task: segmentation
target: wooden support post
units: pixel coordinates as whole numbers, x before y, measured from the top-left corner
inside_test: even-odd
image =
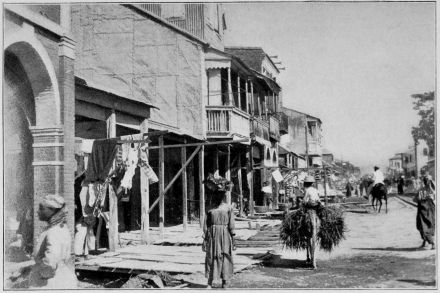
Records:
[[[169,190],[172,185],[177,179],[183,171],[184,169],[197,154],[201,148],[203,146],[198,146],[196,149],[188,159],[185,163],[183,167],[182,167],[159,195],[159,196],[156,200],[151,206],[148,212],[150,213],[158,203],[158,202],[163,200],[165,193]]]
[[[261,96],[259,91],[258,94],[257,98],[258,110],[258,116],[260,117],[262,116],[261,101]]]
[[[227,148],[227,158],[225,164],[226,165],[225,172],[225,179],[229,181],[231,180],[231,172],[230,167],[231,169],[230,162],[230,145],[228,145]],[[230,206],[231,204],[231,191],[227,191],[226,194],[226,201]]]
[[[250,82],[251,86],[251,104],[250,102],[251,106],[251,115],[254,116],[255,107],[254,104],[254,96],[253,83],[252,81]]]
[[[267,97],[268,96],[264,95],[264,109],[266,121],[269,121],[267,120],[268,116],[267,118],[268,110],[268,106]]]
[[[250,114],[249,107],[249,98],[248,85],[248,81],[246,81],[245,84],[246,100],[246,111],[249,115]]]
[[[181,150],[181,162],[183,170],[182,173],[182,187],[183,203],[182,207],[183,211],[183,232],[187,231],[188,211],[187,202],[188,204],[187,191],[188,191],[187,186],[187,171],[185,165],[187,159],[186,156],[186,147],[182,147]],[[184,141],[186,144],[186,139]]]
[[[107,116],[106,125],[107,134],[107,138],[112,138],[116,137],[116,116],[115,111],[113,108],[112,110],[108,112]]]
[[[233,95],[232,91],[231,74],[231,68],[229,67],[227,68],[228,74],[228,90],[229,106],[232,106],[233,104]]]
[[[248,156],[247,173],[247,177],[249,189],[249,203],[250,215],[253,216],[254,214],[254,201],[253,174],[253,148],[252,143],[249,147]]]
[[[163,194],[164,190],[164,151],[163,144],[164,146],[163,136],[159,136],[159,146],[162,148],[159,148],[159,177],[158,175],[159,181],[159,194]],[[164,237],[164,212],[165,208],[164,203],[164,198],[163,196],[160,200],[159,205],[159,230],[160,238],[163,239]]]
[[[109,249],[111,251],[115,251],[118,243],[118,214],[117,199],[114,191],[112,185],[108,184],[109,198],[109,229],[108,233]],[[112,138],[116,137],[116,116],[115,111],[116,110],[112,109],[106,113],[107,115],[106,124],[107,138]],[[96,235],[99,242],[101,235]],[[101,219],[101,226],[103,225],[103,221]],[[102,231],[101,227],[100,232]]]
[[[149,210],[149,180],[146,174],[141,169],[140,173],[140,177],[141,203],[141,244],[149,244],[150,240],[149,230],[150,226],[148,208]],[[148,121],[149,120],[145,119],[140,126],[141,133],[148,133]]]
[[[195,190],[195,163],[194,158],[190,163],[187,168],[187,176],[188,180],[187,184],[188,186],[188,223],[192,223],[193,216],[196,209]]]
[[[239,207],[240,205],[239,215],[242,216],[243,212],[243,195],[242,178],[241,159],[241,154],[239,151],[238,156],[237,166],[238,170],[238,175],[237,173],[238,179],[239,197]]]
[[[237,91],[238,101],[238,107],[241,111],[241,95],[240,82],[240,78],[238,74],[237,77],[237,87],[238,91],[237,89],[238,93]]]
[[[214,161],[214,176],[217,175],[219,176],[219,153],[217,145],[215,148]]]
[[[204,178],[204,146],[202,146],[199,152],[199,166],[198,170],[199,174],[199,202],[200,216],[199,214],[200,227],[203,228],[204,219],[205,215],[205,199]]]
[[[279,205],[279,183],[274,179],[272,179],[274,183],[275,187],[274,190],[275,188],[275,193],[273,203],[273,207],[275,210],[278,209]]]
[[[108,235],[109,241],[109,251],[114,252],[118,246],[118,239],[119,241],[118,232],[118,216],[117,201],[118,201],[112,184],[109,184],[108,188],[109,192],[109,210],[110,214],[109,223],[109,231]]]
[[[325,206],[327,206],[328,202],[327,195],[326,182],[326,178],[327,176],[325,167],[323,165],[324,179],[324,188],[325,202]]]

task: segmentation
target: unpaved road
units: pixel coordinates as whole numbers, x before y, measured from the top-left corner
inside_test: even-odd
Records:
[[[235,274],[231,284],[231,288],[262,288],[266,289],[289,288],[315,288],[319,289],[344,288],[358,289],[363,288],[394,288],[417,289],[436,289],[436,251],[429,248],[419,249],[422,241],[416,227],[416,208],[391,197],[388,206],[388,213],[346,213],[346,223],[349,230],[346,234],[346,239],[331,253],[317,251],[317,269],[313,270],[305,263],[306,255],[305,251],[283,251],[276,247],[272,248],[273,257],[264,263]],[[108,279],[98,278],[80,281],[80,288],[101,288],[105,287],[118,288],[127,280],[113,275]],[[206,279],[202,273],[185,277],[189,283],[187,288],[206,288]],[[246,249],[238,248],[236,254],[247,253]],[[250,249],[249,250],[264,252],[269,249]],[[179,279],[184,276],[174,276]],[[220,283],[213,286],[219,287]]]
[[[231,284],[231,288],[264,288],[268,289],[283,288],[397,288],[432,289],[436,288],[436,250],[431,250],[430,246],[424,249],[419,248],[422,242],[415,224],[416,208],[391,197],[388,204],[388,213],[375,214],[346,213],[346,222],[349,230],[344,241],[331,253],[317,251],[317,263],[318,269],[312,271],[305,263],[306,255],[304,251],[293,252],[276,249],[274,257],[260,266],[249,269],[236,274]]]

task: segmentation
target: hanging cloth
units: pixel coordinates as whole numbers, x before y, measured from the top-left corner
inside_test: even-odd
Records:
[[[156,174],[151,167],[148,162],[148,156],[147,145],[145,144],[140,147],[139,152],[139,158],[138,165],[141,169],[147,176],[149,180],[149,184],[152,184],[158,182],[159,180]]]
[[[105,139],[101,140],[95,140],[93,144],[92,152],[90,155],[88,162],[88,166],[85,174],[86,176],[85,180],[89,182],[100,181],[105,181],[112,167],[117,151],[118,147],[117,143],[118,139]]]

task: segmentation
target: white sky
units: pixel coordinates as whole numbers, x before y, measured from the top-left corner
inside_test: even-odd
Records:
[[[358,166],[388,165],[388,159],[412,145],[411,127],[417,125],[419,119],[413,108],[411,95],[435,90],[435,3],[376,2],[362,3],[277,2],[263,3],[248,2],[240,4],[231,3],[223,5],[226,16],[227,28],[225,39],[225,46],[252,46],[261,47],[270,55],[278,55],[278,59],[287,70],[282,71],[277,79],[283,89],[284,106],[321,118],[324,144],[338,159],[343,158]]]

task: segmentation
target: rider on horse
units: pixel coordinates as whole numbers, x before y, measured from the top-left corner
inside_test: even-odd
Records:
[[[375,172],[373,174],[373,180],[371,192],[373,194],[382,187],[385,186],[384,181],[384,177],[383,173],[379,170],[379,167],[375,166],[374,168]]]

